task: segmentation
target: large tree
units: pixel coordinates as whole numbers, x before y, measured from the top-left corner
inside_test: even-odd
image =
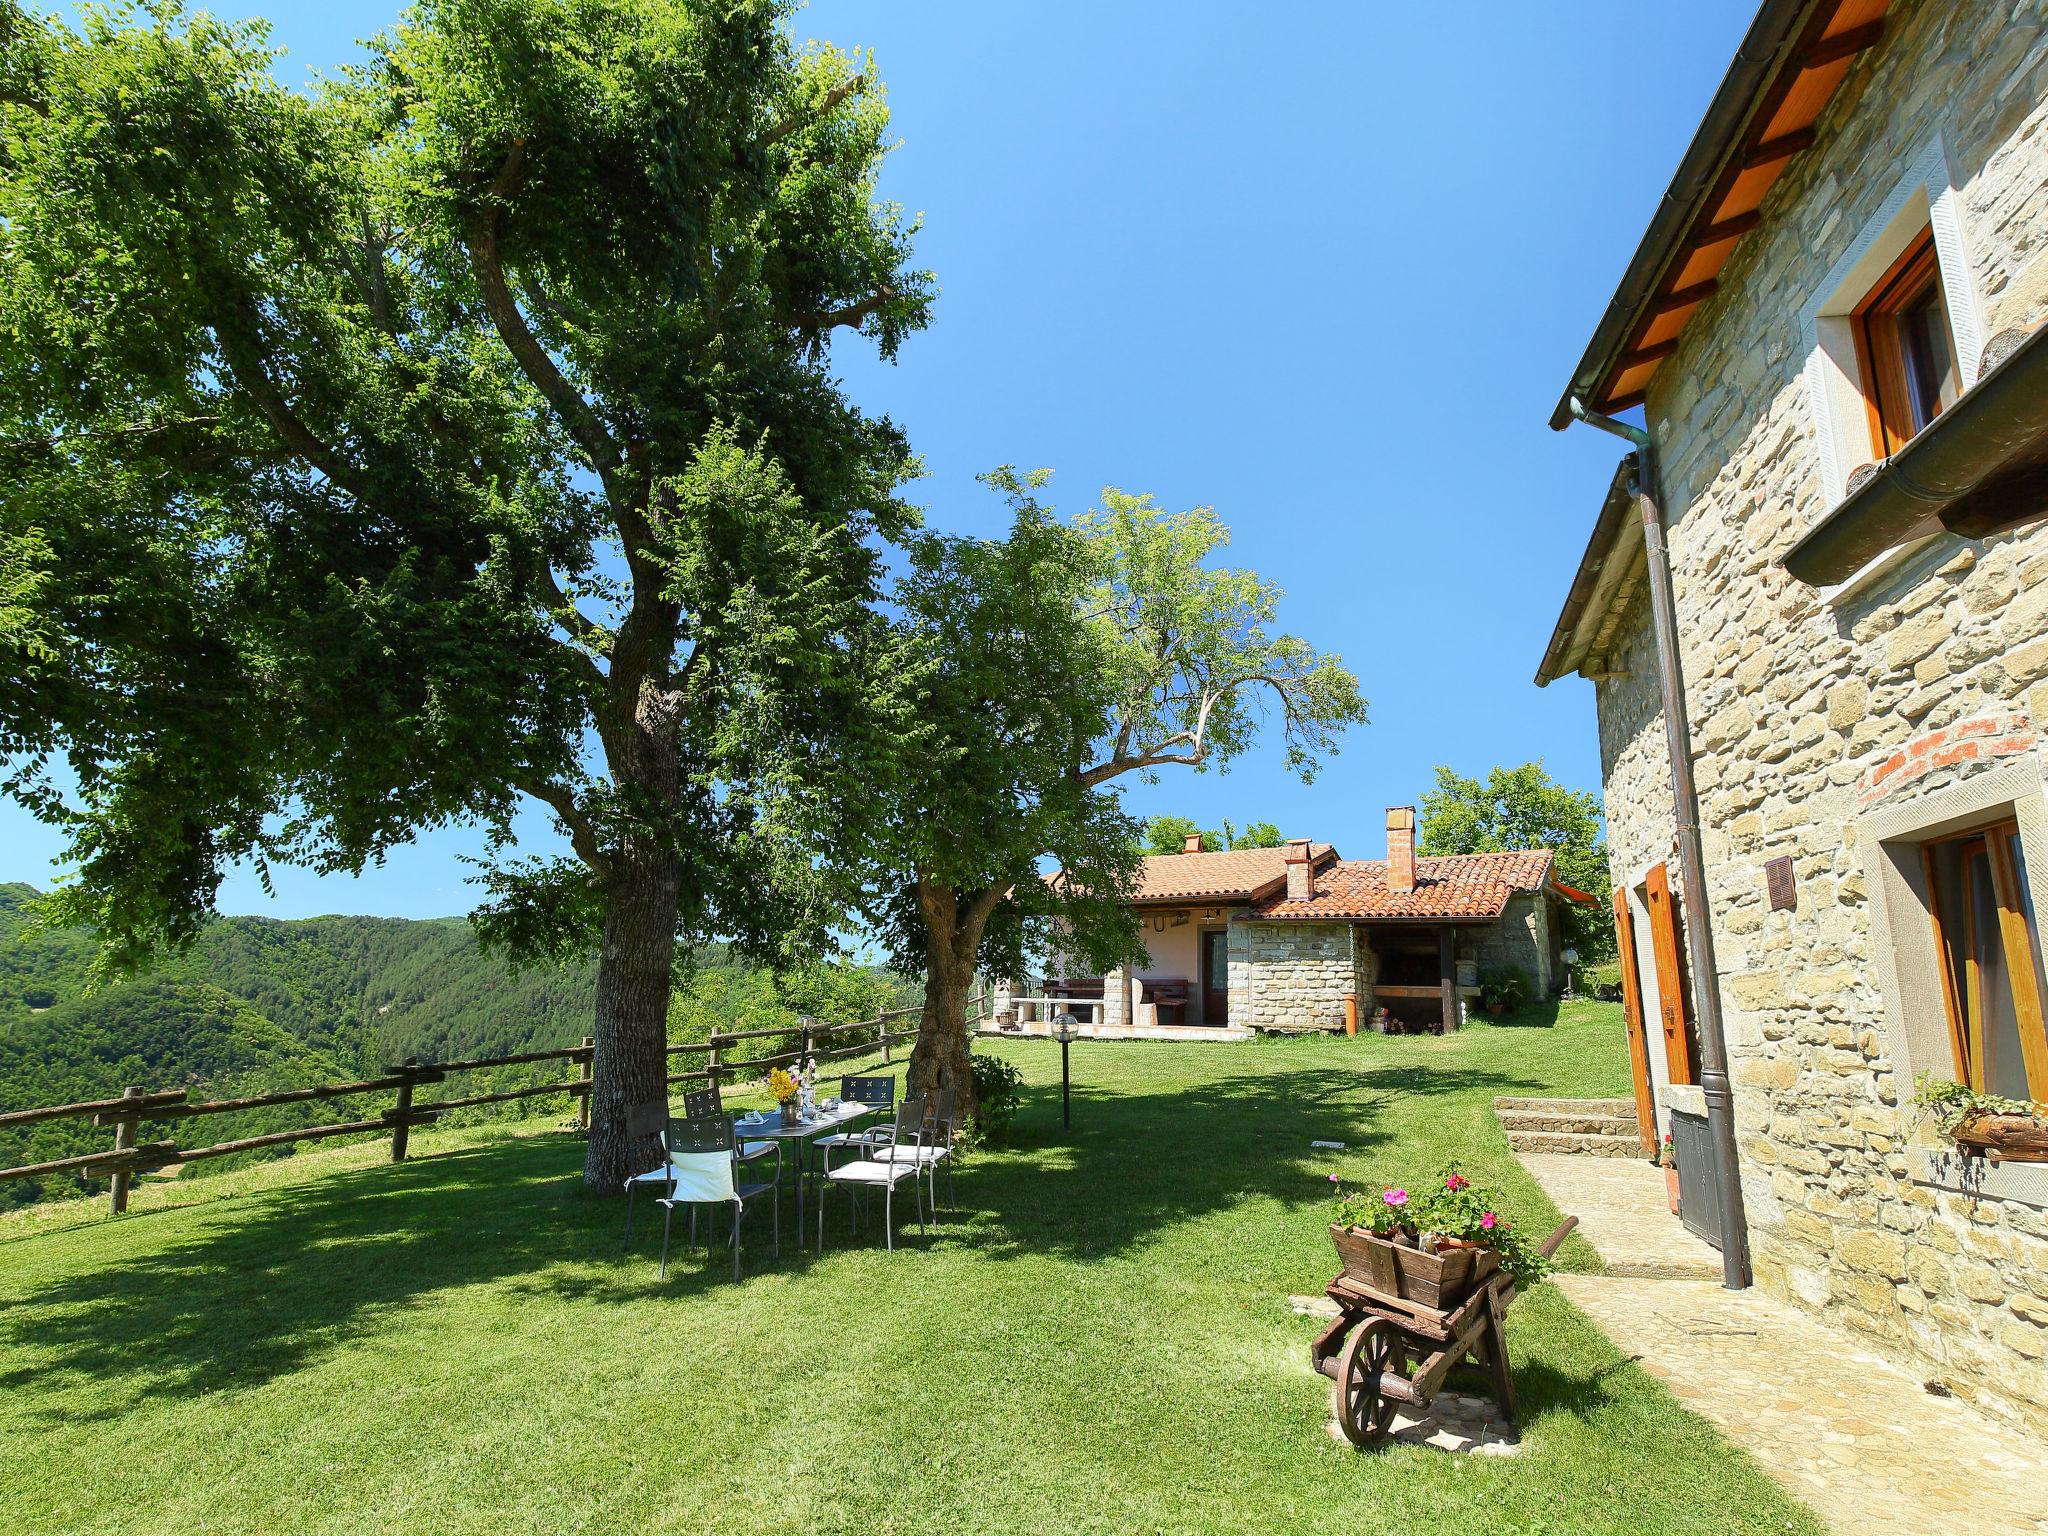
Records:
[[[1555,852],[1557,877],[1566,884],[1603,898],[1610,888],[1601,801],[1596,793],[1566,788],[1550,776],[1539,761],[1496,767],[1483,779],[1462,776],[1446,765],[1436,767],[1436,786],[1421,797],[1419,852],[1426,855],[1467,854],[1545,848]],[[1566,909],[1566,933],[1583,958],[1589,961],[1610,957],[1614,949],[1614,935],[1602,905],[1571,906]]]
[[[1120,809],[1113,781],[1176,766],[1225,770],[1271,726],[1291,769],[1311,779],[1347,724],[1365,719],[1365,703],[1341,660],[1274,628],[1281,592],[1251,572],[1210,564],[1229,536],[1210,508],[1168,513],[1147,497],[1105,490],[1102,507],[1061,526],[1035,498],[1046,477],[1003,471],[990,478],[1013,499],[1019,520],[999,570],[984,569],[996,556],[953,545],[943,578],[910,587],[904,604],[937,637],[950,625],[1005,637],[971,675],[946,683],[958,692],[941,717],[960,726],[928,749],[934,777],[895,805],[899,840],[874,867],[900,880],[884,901],[899,959],[924,968],[928,991],[909,1076],[922,1092],[948,1087],[973,1102],[963,1005],[976,968],[1017,976],[1033,939],[1042,947],[1055,931],[1068,958],[1108,968],[1130,957],[1134,931],[1118,900],[1127,888],[1140,830]],[[1038,876],[1042,860],[1060,868],[1051,886]],[[1023,552],[1048,547],[1054,556],[1031,563]],[[926,655],[943,659],[947,645],[931,644]]]
[[[872,68],[828,47],[794,44],[780,0],[424,0],[353,69],[305,94],[276,83],[262,29],[159,8],[145,27],[89,10],[75,32],[5,1],[0,23],[0,531],[9,592],[35,591],[38,661],[0,695],[9,792],[70,831],[78,871],[59,912],[94,924],[121,961],[190,939],[235,860],[354,870],[428,826],[476,819],[500,834],[483,929],[519,954],[599,953],[589,1182],[613,1188],[632,1167],[625,1108],[665,1098],[665,1022],[677,943],[719,933],[762,947],[807,914],[774,875],[811,867],[772,822],[777,786],[840,730],[842,662],[880,572],[876,544],[914,524],[897,491],[913,464],[899,433],[850,406],[827,368],[834,331],[858,327],[888,355],[927,318],[930,280],[909,265],[910,226],[875,191],[888,117]],[[503,842],[522,796],[551,810],[574,856],[518,859]]]

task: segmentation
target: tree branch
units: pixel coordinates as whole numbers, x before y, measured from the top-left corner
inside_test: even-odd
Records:
[[[261,336],[261,323],[252,300],[244,296],[234,307],[235,318],[241,322],[240,327],[215,325],[214,329],[230,373],[280,435],[286,446],[335,484],[360,499],[366,499],[363,481],[341,456],[300,421],[264,367],[251,341]]]
[[[858,302],[831,309],[776,317],[778,323],[799,330],[822,332],[841,326],[856,326],[891,302],[898,296],[893,287],[885,284],[876,294]]]
[[[513,780],[516,788],[550,807],[568,830],[573,850],[594,873],[605,875],[609,873],[610,861],[598,847],[594,827],[567,787],[536,777],[521,775]]]
[[[825,117],[839,104],[865,86],[865,77],[857,75],[828,91],[815,107],[785,117],[771,128],[762,141],[763,148],[779,142],[809,122]]]
[[[615,474],[622,455],[590,405],[564,376],[528,326],[510,290],[503,269],[500,242],[504,204],[525,177],[525,140],[515,140],[490,184],[468,214],[471,266],[488,316],[519,367],[552,406],[598,476],[615,508],[631,500]]]

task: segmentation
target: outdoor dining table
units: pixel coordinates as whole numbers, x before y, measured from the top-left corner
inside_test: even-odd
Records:
[[[800,1252],[804,1246],[804,1205],[809,1154],[815,1138],[836,1132],[877,1111],[878,1105],[843,1102],[833,1110],[815,1109],[805,1118],[794,1124],[785,1123],[778,1112],[772,1110],[764,1120],[754,1121],[743,1115],[735,1118],[736,1137],[741,1143],[770,1140],[795,1143],[797,1241]]]

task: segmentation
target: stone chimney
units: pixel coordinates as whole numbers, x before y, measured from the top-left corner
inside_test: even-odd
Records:
[[[1411,807],[1394,807],[1387,811],[1387,889],[1394,894],[1411,894],[1416,889],[1415,834],[1415,810]]]
[[[1288,842],[1285,862],[1286,876],[1286,900],[1297,902],[1311,900],[1314,894],[1313,869],[1309,839],[1293,839]]]
[[[1203,852],[1202,835],[1198,832],[1189,834],[1184,837],[1183,854],[1195,854]]]

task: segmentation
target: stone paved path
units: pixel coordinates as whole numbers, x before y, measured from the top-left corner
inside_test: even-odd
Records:
[[[1562,1213],[1580,1216],[1579,1233],[1592,1244],[1612,1275],[1719,1279],[1722,1273],[1719,1253],[1670,1214],[1663,1169],[1642,1160],[1560,1154],[1522,1153],[1518,1157]]]
[[[1731,1292],[1709,1281],[1562,1274],[1555,1281],[1568,1298],[1687,1405],[1752,1453],[1768,1473],[1845,1536],[1944,1536],[1976,1531],[2048,1531],[2048,1448],[1956,1401],[1927,1394],[1920,1382],[1807,1314],[1755,1291]]]

